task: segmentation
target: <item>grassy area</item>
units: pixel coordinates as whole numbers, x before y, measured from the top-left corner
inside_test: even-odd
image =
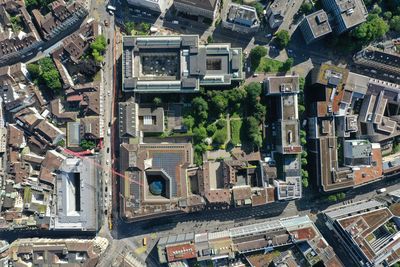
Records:
[[[30,203],[32,198],[32,194],[31,189],[30,187],[25,187],[24,190],[24,203]]]
[[[240,135],[242,124],[242,120],[236,119],[230,121],[231,129],[231,143],[236,146],[237,145],[241,143]]]
[[[263,58],[262,58],[259,65],[256,69],[256,72],[277,72],[282,68],[283,64],[283,62],[269,58],[265,57]]]
[[[221,119],[216,122],[217,128],[217,130],[216,131],[212,137],[214,143],[216,144],[223,145],[227,140],[227,122],[225,119]],[[224,127],[218,127],[219,125]]]

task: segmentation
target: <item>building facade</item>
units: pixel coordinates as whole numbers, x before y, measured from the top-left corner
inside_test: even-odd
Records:
[[[127,0],[130,5],[136,6],[148,9],[153,11],[162,13],[166,10],[168,6],[170,1],[168,0]]]
[[[210,20],[214,21],[218,16],[218,12],[220,5],[220,0],[174,0],[174,6],[177,11],[180,12],[190,15],[195,16],[199,16],[210,19]]]

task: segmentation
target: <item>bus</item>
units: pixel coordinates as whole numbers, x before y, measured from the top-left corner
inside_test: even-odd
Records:
[[[116,7],[112,6],[113,5],[108,5],[107,8],[108,11],[116,11]]]

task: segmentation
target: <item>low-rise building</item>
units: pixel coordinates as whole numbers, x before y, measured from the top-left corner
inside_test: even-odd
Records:
[[[399,79],[400,75],[400,55],[396,53],[385,51],[376,47],[370,46],[358,52],[354,55],[353,59],[356,64],[363,66],[373,68],[376,72],[376,70],[381,71],[387,75],[385,76],[393,75]]]
[[[386,207],[380,202],[372,200],[348,204],[344,206],[334,208],[324,211],[328,226],[340,240],[340,244],[349,255],[357,266],[390,266],[399,261],[400,259],[398,252],[400,245],[400,239],[398,238],[400,230],[400,222],[399,217],[395,215]]]
[[[327,13],[323,10],[319,10],[315,12],[306,16],[302,21],[300,25],[300,29],[301,29],[303,36],[307,44],[309,44],[320,39],[328,34],[332,32]]]
[[[244,33],[248,33],[257,32],[260,26],[260,21],[258,17],[256,9],[253,7],[244,5],[240,5],[232,3],[228,8],[226,14],[224,14],[222,24],[224,28],[230,29],[237,32]]]
[[[217,264],[221,261],[232,259],[242,256],[245,258],[251,253],[261,252],[268,253],[279,247],[297,251],[302,257],[306,258],[311,266],[321,261],[326,266],[344,266],[308,216],[299,217],[285,218],[238,227],[231,228],[223,231],[214,232],[194,233],[193,232],[167,236],[162,238],[158,241],[157,248],[160,263],[178,264],[184,260],[192,259],[198,262],[210,260]]]
[[[52,266],[57,265],[72,264],[88,266],[95,266],[99,261],[100,257],[105,251],[108,246],[108,242],[107,238],[97,237],[93,239],[60,239],[38,238],[26,238],[18,239],[12,243],[7,245],[1,254],[1,258],[6,257],[9,264],[23,265]]]
[[[97,231],[101,224],[102,212],[103,211],[99,196],[100,185],[101,181],[100,176],[100,171],[97,166],[99,159],[93,156],[82,159],[76,158],[66,158],[62,163],[60,167],[57,171],[57,175],[55,189],[57,194],[55,218],[50,221],[50,229],[61,230]]]
[[[80,22],[87,16],[88,12],[84,7],[79,1],[74,1],[68,4],[63,0],[58,0],[53,2],[48,5],[50,12],[44,15],[37,9],[32,10],[32,14],[36,25],[43,39],[48,40],[59,34],[64,30],[68,28],[72,25]]]
[[[242,80],[244,76],[242,70],[242,52],[241,48],[231,48],[229,44],[220,44],[200,45],[198,36],[192,35],[184,35],[180,36],[153,36],[149,37],[131,36],[124,37],[122,42],[123,48],[122,64],[123,82],[123,86],[122,90],[125,92],[146,93],[193,93],[199,91],[200,86],[216,86],[231,85],[233,82]]]
[[[186,14],[193,16],[198,16],[209,19],[213,21],[217,18],[220,5],[220,0],[174,0],[174,6],[177,11]]]
[[[285,16],[289,6],[289,2],[286,0],[274,0],[268,7],[266,10],[266,18],[268,22],[270,27],[273,29],[277,29],[283,22],[285,18]]]

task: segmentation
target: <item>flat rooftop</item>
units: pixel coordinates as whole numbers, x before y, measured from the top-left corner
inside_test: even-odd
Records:
[[[178,36],[125,36],[122,41],[123,51],[122,62],[123,84],[123,91],[127,92],[150,93],[190,93],[197,92],[201,85],[230,85],[233,81],[243,79],[242,66],[242,52],[241,48],[231,48],[229,44],[218,44],[200,45],[198,35],[180,35]]]
[[[365,21],[368,14],[367,8],[364,4],[363,0],[336,0],[336,4],[337,4],[341,13],[341,16],[346,26],[346,28],[351,28]]]
[[[312,32],[314,37],[317,38],[325,35],[331,32],[333,32],[332,31],[331,27],[329,23],[328,17],[325,11],[321,9],[307,16],[306,17],[307,22]]]
[[[231,4],[229,8],[228,13],[226,19],[229,22],[237,24],[242,26],[251,27],[254,25],[258,25],[259,24],[259,20],[258,18],[256,9],[254,7],[243,5]]]

